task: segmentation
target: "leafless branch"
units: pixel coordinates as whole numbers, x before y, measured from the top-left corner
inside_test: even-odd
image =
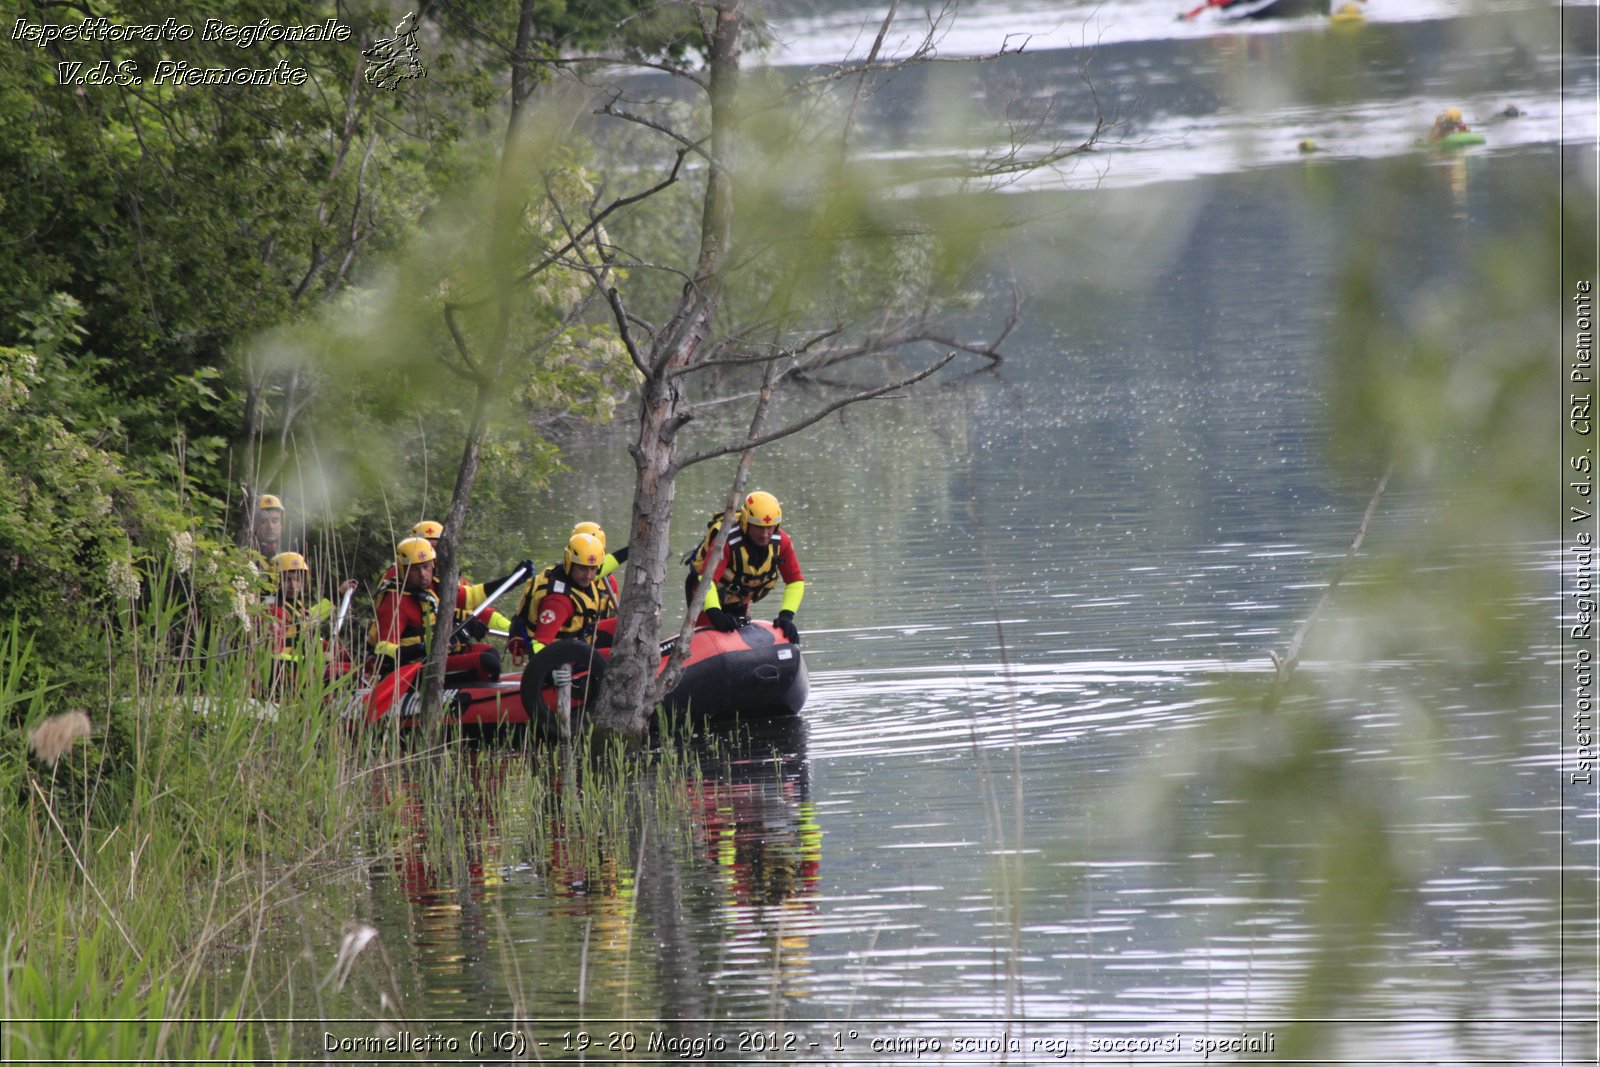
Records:
[[[460,359],[467,369],[465,373],[446,362],[445,365],[455,373],[471,381],[479,380],[480,372],[471,354],[470,346],[457,320],[458,305],[446,301],[443,311],[444,318]]]
[[[619,336],[633,364],[641,374],[648,374],[648,364],[637,344],[630,329],[630,323],[633,317],[625,308],[618,290],[614,285],[605,289],[608,304],[612,310],[614,320],[617,324]]]
[[[612,68],[623,67],[657,71],[685,80],[702,88],[708,88],[708,82],[694,69],[683,64],[634,56],[610,54],[585,54],[580,56],[541,59],[543,65],[558,68],[568,68],[580,82],[584,81],[581,68]]]
[[[687,151],[691,151],[711,162],[711,158],[704,146],[704,138],[694,140],[680,133],[671,126],[635,112],[624,110],[615,106],[622,96],[621,90],[616,90],[611,99],[595,110],[595,114],[617,118],[658,132],[679,144]]]
[[[883,396],[921,381],[948,365],[959,353],[952,352],[922,371],[887,384],[850,395],[825,406],[804,419],[740,444],[712,448],[677,461],[673,465],[674,471],[680,471],[692,465],[748,448],[755,449],[804,430],[844,407]]]
[[[1280,702],[1297,667],[1304,641],[1328,605],[1334,592],[1348,573],[1369,529],[1377,508],[1395,468],[1392,460],[1377,483],[1354,536],[1343,558],[1311,612],[1296,631],[1281,657],[1275,650],[1268,650],[1275,667],[1274,682],[1263,699],[1261,707],[1264,712],[1273,711]]]

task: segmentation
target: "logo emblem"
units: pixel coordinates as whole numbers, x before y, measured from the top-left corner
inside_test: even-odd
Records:
[[[417,15],[413,12],[408,14],[396,25],[394,38],[377,40],[361,53],[367,62],[364,74],[368,83],[394,92],[400,82],[414,78],[426,77],[426,70],[418,59]]]

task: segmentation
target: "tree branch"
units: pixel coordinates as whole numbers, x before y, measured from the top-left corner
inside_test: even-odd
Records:
[[[1274,650],[1268,650],[1275,667],[1274,682],[1264,697],[1261,706],[1263,712],[1271,712],[1278,706],[1298,665],[1303,645],[1309,633],[1323,613],[1336,589],[1348,573],[1368,531],[1376,510],[1395,468],[1395,464],[1392,460],[1378,481],[1355,534],[1345,555],[1313,609],[1294,634],[1285,651],[1281,656]]]
[[[804,419],[777,430],[741,444],[713,448],[679,460],[673,466],[674,472],[680,472],[687,467],[747,448],[754,449],[799,432],[815,424],[836,411],[853,404],[877,398],[919,382],[937,372],[955,359],[958,353],[952,352],[932,365],[915,374],[876,388],[859,392],[828,405]]]

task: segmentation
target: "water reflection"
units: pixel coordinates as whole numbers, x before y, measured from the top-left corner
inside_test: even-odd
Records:
[[[373,803],[394,809],[402,832],[372,875],[370,915],[402,959],[407,999],[436,1015],[525,1014],[533,1004],[542,1016],[662,1014],[665,1019],[711,1019],[776,993],[802,995],[812,978],[809,951],[822,872],[822,827],[810,795],[806,724],[799,716],[733,727],[699,738],[690,751],[699,770],[673,773],[667,780],[598,786],[569,753],[552,746],[527,752],[463,750],[456,765],[391,767],[372,783]],[[612,808],[619,795],[633,800]]]
[[[810,794],[806,726],[800,716],[788,716],[741,731],[698,797],[703,819],[703,838],[698,844],[701,859],[714,874],[721,923],[725,926],[724,959],[715,980],[730,996],[783,994],[803,996],[811,979],[809,953],[816,922],[816,897],[821,878],[823,832]]]

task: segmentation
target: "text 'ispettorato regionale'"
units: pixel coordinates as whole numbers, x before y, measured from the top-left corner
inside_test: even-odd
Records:
[[[154,23],[121,23],[102,17],[88,17],[77,21],[56,23],[17,18],[9,35],[10,40],[39,47],[85,43],[178,43],[195,41],[249,49],[259,44],[332,43],[349,42],[354,35],[352,28],[335,18],[313,23],[282,23],[267,19],[238,24],[208,17],[198,28],[170,17]],[[66,60],[57,64],[58,82],[66,85],[143,84],[147,79],[156,84],[304,84],[309,74],[280,58],[274,66],[258,68],[201,66],[185,60],[161,59],[147,73],[136,60],[85,62]]]

